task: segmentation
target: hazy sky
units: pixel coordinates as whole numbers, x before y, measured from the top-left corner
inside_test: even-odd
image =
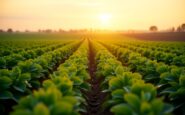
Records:
[[[185,0],[0,0],[0,28],[5,29],[10,27],[14,29],[24,30],[27,29],[35,30],[40,29],[48,29],[46,28],[56,29],[60,28],[67,29],[74,28],[72,29],[88,28],[113,29],[111,30],[138,29],[147,30],[150,25],[157,25],[161,29],[165,29],[174,26],[176,27],[182,23],[185,23]]]

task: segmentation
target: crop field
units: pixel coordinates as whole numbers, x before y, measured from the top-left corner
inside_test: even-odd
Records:
[[[127,36],[115,34],[63,34],[51,33],[47,34],[37,33],[30,34],[26,33],[0,33],[0,115],[174,115],[185,115],[185,42],[169,41],[150,41],[135,39]]]

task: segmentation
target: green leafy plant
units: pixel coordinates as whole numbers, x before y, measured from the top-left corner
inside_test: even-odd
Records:
[[[20,100],[18,105],[14,107],[15,111],[11,114],[14,115],[18,115],[22,114],[29,115],[37,115],[41,114],[46,115],[56,115],[60,114],[71,115],[77,115],[79,114],[75,106],[79,103],[76,102],[78,102],[76,98],[75,100],[75,97],[62,96],[62,94],[60,91],[53,87],[51,87],[45,90],[43,89],[39,89],[39,91],[35,91],[33,94],[23,98]]]

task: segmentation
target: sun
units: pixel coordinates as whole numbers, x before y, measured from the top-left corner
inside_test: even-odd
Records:
[[[104,13],[99,15],[99,19],[102,25],[104,26],[108,26],[110,23],[110,22],[112,15],[108,13]]]

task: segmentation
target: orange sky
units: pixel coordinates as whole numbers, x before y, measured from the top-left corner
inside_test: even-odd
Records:
[[[0,0],[0,29],[6,29],[10,27],[14,29],[24,30],[27,29],[33,30],[42,29],[48,29],[46,28],[56,29],[60,28],[67,29],[74,28],[72,29],[89,28],[99,29],[122,30],[134,29],[141,30],[147,30],[150,25],[157,25],[161,29],[166,29],[175,26],[175,27],[185,22],[185,0]],[[103,15],[106,18],[104,15],[109,15],[108,19],[102,19]]]

